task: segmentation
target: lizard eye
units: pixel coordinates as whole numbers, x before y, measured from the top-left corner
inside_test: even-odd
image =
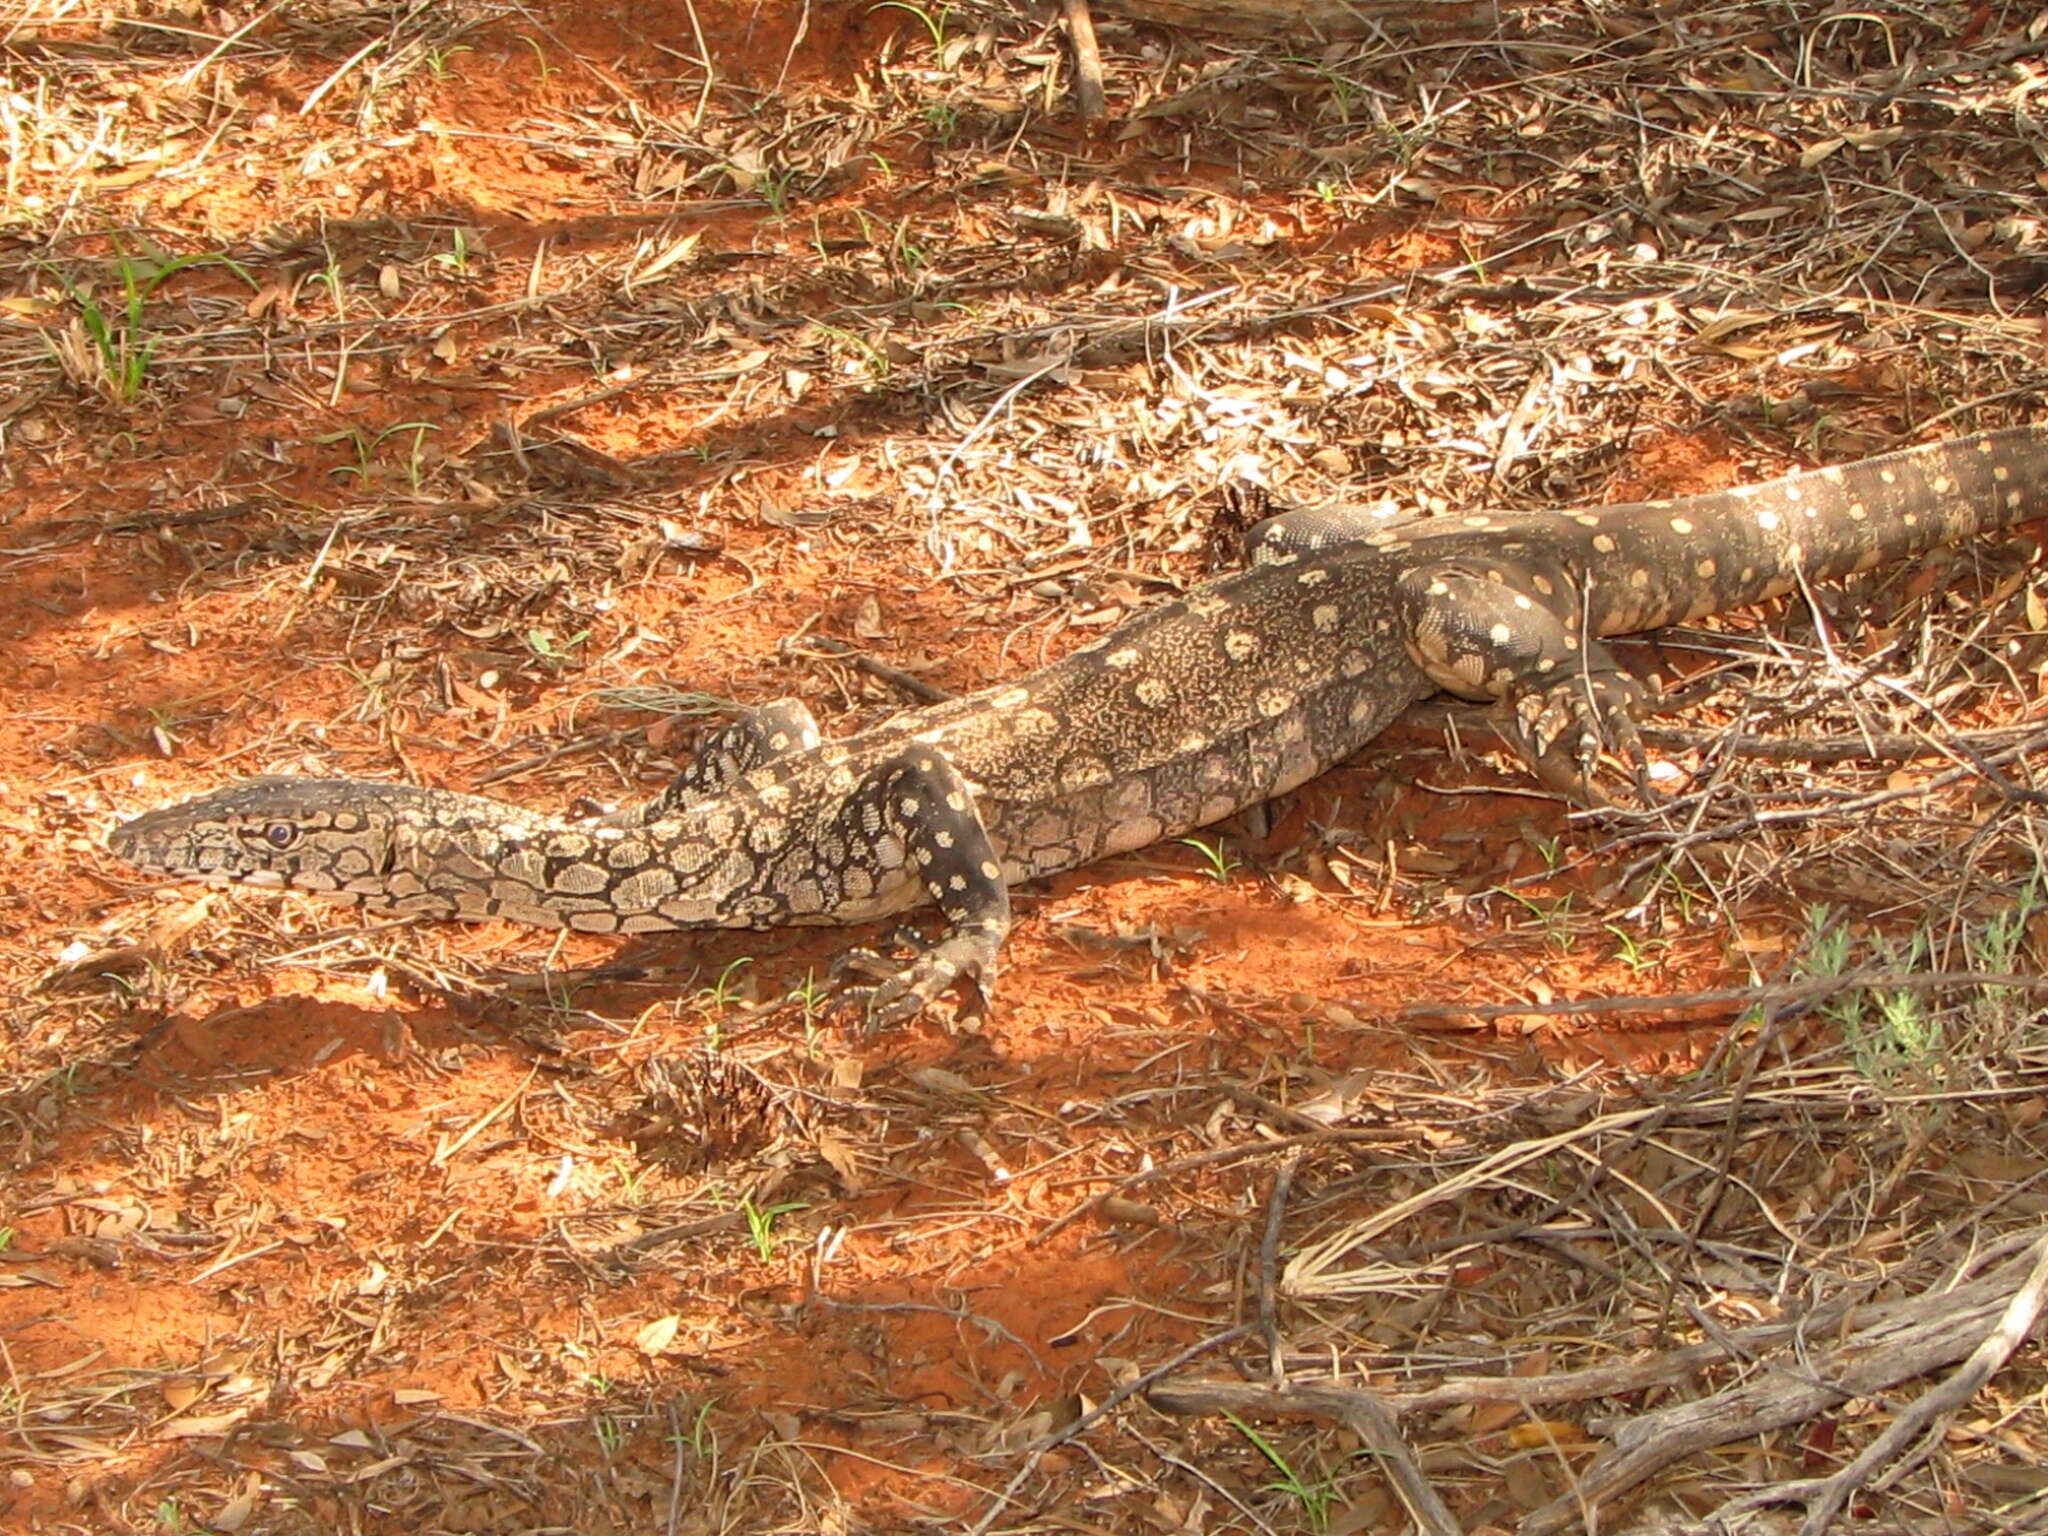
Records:
[[[288,849],[297,839],[298,829],[290,823],[271,823],[265,829],[263,835],[265,841],[273,848],[279,850]]]

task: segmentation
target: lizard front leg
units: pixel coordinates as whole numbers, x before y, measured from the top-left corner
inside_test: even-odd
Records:
[[[838,843],[850,858],[868,857],[883,866],[898,858],[908,865],[944,919],[945,930],[906,966],[888,973],[875,986],[844,989],[842,999],[862,1004],[873,1026],[899,1024],[917,1015],[948,987],[963,979],[973,984],[984,1001],[992,994],[998,950],[1011,925],[1011,910],[999,856],[981,820],[969,785],[945,755],[929,747],[913,747],[875,766],[838,813]],[[865,955],[858,960],[864,970],[888,963]]]
[[[1505,733],[1542,783],[1575,800],[1597,804],[1607,799],[1596,784],[1601,753],[1615,746],[1639,763],[1643,754],[1633,718],[1645,701],[1645,691],[1597,637],[1584,633],[1576,585],[1557,568],[1516,559],[1473,556],[1425,564],[1402,574],[1396,585],[1407,649],[1419,667],[1439,686],[1462,697],[1503,704]]]

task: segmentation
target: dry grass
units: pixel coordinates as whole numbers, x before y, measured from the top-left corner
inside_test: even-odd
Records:
[[[2048,1049],[2038,998],[2044,598],[2032,545],[1970,550],[1635,648],[1669,688],[1667,797],[1654,813],[1571,818],[1530,798],[1470,711],[1442,710],[1300,800],[1277,834],[1150,852],[1033,897],[988,1026],[863,1040],[801,997],[840,941],[765,934],[631,951],[522,933],[367,926],[313,905],[141,891],[98,848],[111,814],[258,767],[410,777],[548,803],[646,793],[723,701],[800,693],[836,733],[898,707],[897,677],[957,690],[1038,664],[1216,563],[1230,483],[1428,508],[1551,507],[1720,486],[2036,413],[2046,167],[2031,116],[2048,45],[2022,6],[1725,4],[1660,15],[1576,0],[1409,38],[1221,44],[1097,16],[1110,111],[1098,134],[1075,125],[1060,30],[1011,7],[283,3],[222,10],[65,1],[0,13],[0,565],[6,1066],[0,1068],[0,1518],[32,1531],[1378,1531],[1797,1525],[2000,1532],[2039,1528],[2048,1435],[2037,1359]]]

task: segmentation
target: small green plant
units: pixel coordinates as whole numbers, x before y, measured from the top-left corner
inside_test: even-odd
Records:
[[[750,1238],[759,1257],[764,1264],[771,1261],[781,1240],[773,1231],[774,1222],[782,1215],[806,1209],[806,1205],[800,1202],[783,1202],[764,1207],[756,1206],[750,1198],[744,1198],[740,1205],[748,1226]]]
[[[181,1536],[189,1529],[182,1515],[178,1500],[174,1497],[166,1497],[159,1502],[154,1512],[160,1528],[174,1536]]]
[[[1227,883],[1242,864],[1229,851],[1222,839],[1205,839],[1197,837],[1183,837],[1180,842],[1197,850],[1202,855],[1208,874],[1219,883]]]
[[[1268,1440],[1238,1415],[1226,1409],[1225,1416],[1279,1474],[1275,1479],[1263,1485],[1264,1489],[1289,1495],[1300,1503],[1309,1528],[1317,1533],[1329,1529],[1331,1510],[1337,1498],[1337,1491],[1328,1480],[1311,1482],[1303,1478]]]
[[[411,443],[404,462],[404,472],[411,489],[417,494],[423,487],[428,473],[423,446],[426,433],[442,430],[438,424],[421,421],[410,421],[396,424],[373,434],[355,426],[311,439],[318,444],[350,443],[356,461],[352,464],[338,466],[329,472],[338,477],[356,475],[359,485],[367,484],[372,477],[377,453],[388,438],[405,433],[412,433]]]
[[[700,992],[699,999],[702,1006],[710,1011],[722,1011],[742,1001],[743,997],[733,982],[741,970],[752,963],[752,957],[742,956],[728,963],[722,970],[714,983]]]
[[[624,1445],[625,1433],[617,1419],[608,1414],[600,1414],[593,1420],[593,1432],[600,1449],[608,1459],[616,1457]]]
[[[424,56],[429,71],[438,79],[445,79],[451,73],[454,55],[473,51],[468,44],[453,44],[444,47],[440,46],[429,48]]]
[[[1836,1023],[1860,1072],[1875,1082],[1889,1082],[1925,1071],[1936,1063],[1944,1041],[1940,1019],[1929,1013],[1922,993],[1906,989],[1857,989],[1835,993],[1820,1006],[1822,1014]],[[1818,902],[1807,909],[1799,963],[1804,974],[1820,978],[1841,977],[1853,969],[1857,946],[1845,920],[1830,906]],[[1876,958],[1887,969],[1909,972],[1926,968],[1931,950],[1926,934],[1916,932],[1903,948],[1887,941],[1876,945]]]
[[[122,254],[114,265],[123,290],[120,307],[109,311],[89,289],[74,284],[45,263],[44,270],[54,277],[78,310],[78,324],[86,342],[83,347],[57,348],[58,359],[67,371],[88,377],[114,405],[132,406],[144,386],[159,340],[147,334],[144,310],[149,300],[168,279],[187,268],[210,265],[225,266],[253,288],[255,284],[243,267],[221,254],[189,255],[155,261]]]
[[[360,484],[368,481],[372,463],[374,439],[362,429],[351,427],[332,433],[315,435],[311,440],[317,444],[326,445],[343,442],[349,443],[354,451],[355,464],[337,467],[329,472],[337,477],[355,473]]]
[[[328,289],[334,306],[337,321],[345,322],[348,317],[346,305],[347,279],[339,257],[331,257],[321,272],[314,279]]]
[[[435,263],[444,267],[456,276],[465,277],[470,276],[470,258],[466,229],[458,225],[450,230],[451,251],[434,253],[430,259]]]
[[[817,975],[815,968],[806,970],[804,982],[789,995],[803,1013],[806,1048],[814,1048],[817,1025],[830,1000],[829,988]]]
[[[923,23],[930,37],[934,51],[943,65],[946,64],[947,44],[947,27],[952,15],[952,7],[943,5],[935,12],[911,3],[907,0],[881,0],[869,10],[895,9],[913,16]]]
[[[758,174],[755,186],[773,214],[777,218],[786,217],[793,183],[796,173],[793,167],[784,167],[778,170],[765,169]]]
[[[907,276],[914,279],[931,263],[926,249],[912,240],[910,220],[906,217],[898,224],[891,241],[890,254],[897,267]]]
[[[574,651],[588,639],[591,632],[587,629],[565,639],[557,639],[551,630],[540,628],[526,630],[524,638],[530,650],[547,665],[558,670],[575,662]]]
[[[924,107],[922,114],[936,143],[942,147],[950,146],[958,134],[959,114],[957,108],[949,102],[933,102]]]
[[[1503,889],[1505,894],[1528,910],[1543,932],[1545,947],[1555,954],[1567,953],[1572,948],[1571,917],[1574,897],[1569,893],[1550,901],[1540,901],[1520,893]]]
[[[391,431],[412,431],[412,438],[405,462],[408,484],[416,495],[422,490],[426,472],[423,450],[424,437],[428,432],[441,430],[438,425],[426,423],[408,423]]]
[[[891,369],[887,354],[853,332],[813,320],[814,327],[825,335],[844,343],[857,352],[872,376],[878,382],[887,382]]]
[[[2035,880],[2024,887],[2012,907],[1994,915],[1965,936],[1972,969],[1995,974],[2009,974],[2022,970],[2022,952],[2032,924],[2044,907],[2042,884]],[[1981,1012],[1995,1039],[2005,1038],[2016,1023],[2029,1013],[2017,988],[1993,983],[1980,988]]]
[[[1305,69],[1317,77],[1327,86],[1337,119],[1342,125],[1351,123],[1353,105],[1360,95],[1360,89],[1356,81],[1319,61],[1303,57],[1291,57],[1285,61]]]
[[[691,1451],[701,1458],[716,1454],[717,1447],[716,1441],[709,1427],[709,1417],[716,1405],[716,1398],[707,1398],[698,1408],[693,1417],[687,1437],[687,1442]]]
[[[1667,940],[1643,936],[1615,923],[1605,923],[1604,927],[1616,939],[1617,957],[1632,973],[1640,975],[1654,968],[1659,962],[1660,953],[1669,947]]]
[[[533,51],[538,67],[541,87],[545,88],[553,75],[559,72],[549,61],[546,53],[541,44],[530,35],[519,34],[519,41],[523,42]]]

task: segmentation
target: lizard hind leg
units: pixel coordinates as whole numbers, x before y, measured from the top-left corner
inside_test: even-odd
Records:
[[[945,923],[938,938],[916,945],[913,959],[900,967],[871,952],[857,951],[847,957],[846,968],[877,978],[873,985],[841,987],[838,1001],[862,1007],[871,1028],[900,1024],[918,1015],[949,987],[961,982],[973,988],[979,1008],[993,995],[997,953],[1012,924],[1009,896],[998,855],[983,825],[966,781],[945,755],[929,747],[914,747],[873,767],[839,812],[841,846],[879,866],[907,863]]]
[[[1397,585],[1407,647],[1416,663],[1439,686],[1462,697],[1499,703],[1502,732],[1544,785],[1582,804],[1610,803],[1600,784],[1602,755],[1613,751],[1639,767],[1644,755],[1634,719],[1647,701],[1646,691],[1598,638],[1583,632],[1574,585],[1559,572],[1508,559],[1475,557],[1423,566],[1404,573]]]

